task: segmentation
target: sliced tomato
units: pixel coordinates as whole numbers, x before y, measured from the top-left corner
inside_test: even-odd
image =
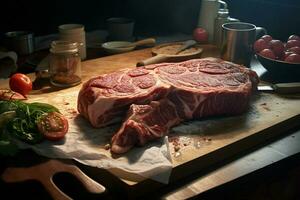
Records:
[[[12,90],[6,89],[0,89],[0,100],[24,100],[27,98],[21,94],[17,92],[13,92]]]
[[[69,126],[68,121],[63,115],[57,112],[49,112],[51,113],[46,113],[40,117],[37,124],[39,132],[43,134],[45,138],[52,141],[56,141],[62,139],[67,134]]]

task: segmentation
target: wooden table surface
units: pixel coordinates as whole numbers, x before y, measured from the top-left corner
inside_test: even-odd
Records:
[[[167,185],[161,188],[156,194],[158,198],[173,199],[182,199],[196,196],[239,178],[265,167],[294,155],[300,152],[300,130],[295,129],[290,132],[274,139],[254,148],[250,151],[245,152],[229,160],[222,162],[192,176],[185,178],[182,182],[171,185]],[[86,80],[99,71],[102,73],[109,73],[120,67],[118,63],[123,62],[125,67],[133,67],[136,63],[142,59],[145,59],[151,56],[151,49],[145,49],[125,54],[128,56],[119,55],[109,56],[101,58],[101,64],[95,60],[89,60],[82,63],[83,75],[83,80]],[[218,49],[207,45],[206,50],[203,52],[202,57],[215,56],[218,54]],[[253,62],[252,66],[258,74],[262,74],[266,71],[256,62]],[[7,87],[7,81],[0,81],[0,87]],[[108,193],[107,198],[119,197],[114,194],[109,194],[109,190]],[[131,54],[134,54],[136,59],[132,59]]]

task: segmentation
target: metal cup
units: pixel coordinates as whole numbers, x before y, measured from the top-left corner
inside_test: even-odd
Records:
[[[253,53],[253,45],[256,39],[256,36],[263,32],[263,34],[267,34],[266,29],[261,27],[257,27],[253,24],[240,22],[229,22],[231,23],[226,23],[222,25],[223,36],[222,39],[221,58],[224,60],[230,61],[235,63],[244,65],[250,68],[250,63]]]
[[[135,21],[133,19],[125,18],[109,18],[108,20],[107,18],[107,23],[109,35],[109,39],[112,40],[131,40],[133,36],[134,28]]]
[[[34,52],[34,35],[32,32],[22,31],[12,31],[14,32],[9,32],[5,33],[4,41],[7,48],[16,52],[17,52],[18,55],[26,55],[30,54]]]

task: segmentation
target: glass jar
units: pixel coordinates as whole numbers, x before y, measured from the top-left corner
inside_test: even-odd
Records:
[[[63,87],[67,87],[74,86],[81,83],[81,59],[78,48],[78,43],[74,42],[56,40],[51,43],[50,54],[50,64],[49,68],[50,76],[50,81],[54,86]]]

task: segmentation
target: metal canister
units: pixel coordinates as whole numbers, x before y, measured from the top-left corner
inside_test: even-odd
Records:
[[[66,41],[77,42],[78,44],[79,53],[82,60],[86,59],[86,46],[85,29],[84,25],[80,24],[63,24],[58,27],[59,33],[59,39],[62,40]]]
[[[24,31],[12,31],[14,32],[9,32],[5,33],[5,46],[10,50],[14,51],[19,55],[26,55],[30,54],[34,52],[34,34],[30,32]]]
[[[219,9],[218,14],[215,20],[214,25],[214,38],[213,43],[219,48],[221,48],[222,42],[222,26],[224,23],[233,22],[237,22],[240,20],[233,18],[229,17],[229,13],[228,9]]]
[[[224,60],[230,61],[235,63],[244,65],[245,66],[250,67],[250,63],[253,51],[253,45],[255,41],[256,32],[257,28],[254,24],[239,22],[230,22],[222,25],[223,30],[223,34],[221,54],[221,58]]]

